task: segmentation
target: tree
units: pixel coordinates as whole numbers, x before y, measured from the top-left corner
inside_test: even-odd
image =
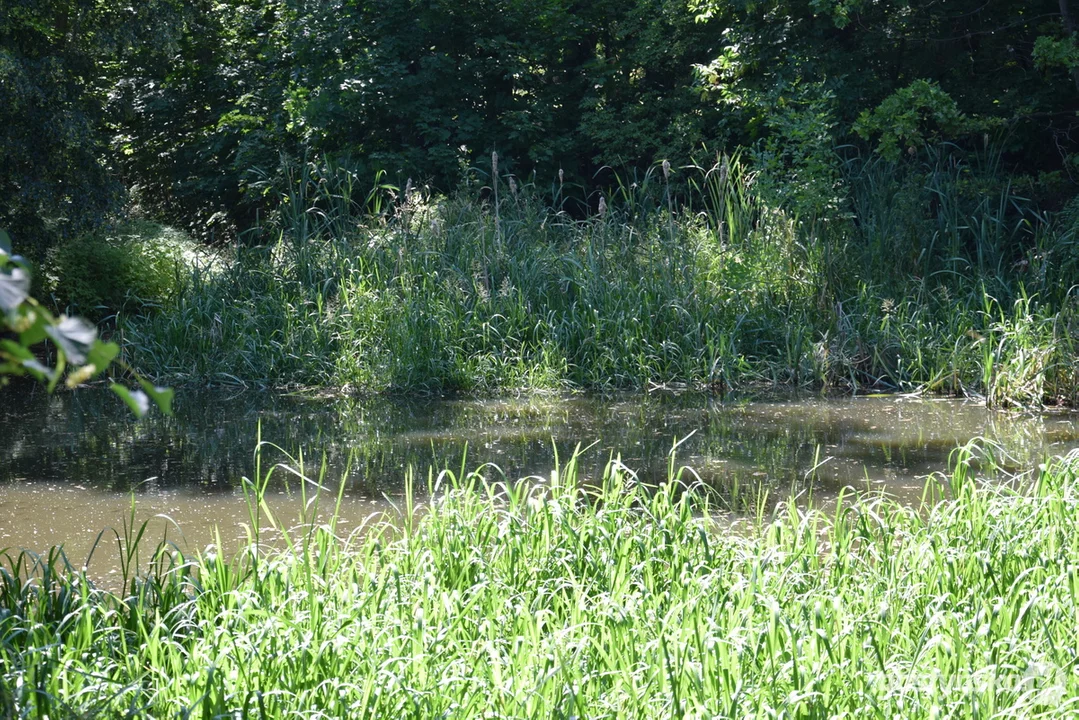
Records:
[[[145,210],[184,227],[195,237],[227,239],[254,221],[261,206],[259,194],[250,190],[255,168],[271,172],[296,146],[287,132],[289,100],[284,89],[287,79],[301,69],[285,63],[293,54],[288,34],[292,16],[284,3],[276,0],[202,0],[185,4],[174,33],[174,52],[163,53],[153,45],[137,48],[119,63],[108,111],[117,131],[112,145],[125,182],[136,189],[134,200]]]
[[[909,113],[915,94],[938,109],[964,121],[936,124],[940,112],[923,113],[920,120],[930,122],[910,134],[910,139],[925,138],[925,131],[938,133],[937,138],[973,147],[982,145],[986,131],[1003,137],[1007,159],[1020,172],[1035,173],[1068,168],[1077,146],[1073,140],[1079,96],[1069,74],[1071,62],[1039,61],[1038,43],[1051,36],[1070,43],[1072,35],[1066,0],[1040,0],[1024,3],[1007,0],[956,0],[945,3],[904,0],[871,3],[867,0],[781,0],[772,4],[741,0],[704,0],[699,8],[703,16],[726,15],[732,28],[725,47],[701,73],[710,96],[724,103],[739,117],[734,129],[739,142],[752,142],[786,127],[773,119],[793,106],[827,112],[834,123],[833,144],[858,140],[852,132],[860,117],[865,132],[885,140],[884,151],[891,154],[894,134],[872,131],[864,120],[872,116],[886,125],[885,115]]]
[[[102,223],[122,202],[123,189],[105,152],[110,133],[106,125],[106,101],[112,89],[117,61],[134,48],[152,45],[163,52],[169,47],[170,25],[182,3],[162,0],[125,4],[95,0],[0,0],[0,225],[17,233],[35,258],[59,238],[78,235]]]

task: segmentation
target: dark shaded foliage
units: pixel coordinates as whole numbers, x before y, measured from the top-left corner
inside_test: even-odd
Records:
[[[153,43],[157,53],[167,52],[180,4],[167,0],[154,0],[127,5],[86,0],[1,0],[0,5],[0,226],[13,232],[29,255],[38,259],[46,247],[61,238],[75,236],[102,223],[123,201],[122,185],[113,171],[115,158],[106,152],[111,129],[107,120],[106,103],[124,58]]]
[[[0,8],[0,222],[39,247],[98,225],[119,207],[126,186],[137,209],[183,224],[205,239],[229,239],[252,227],[276,207],[287,168],[313,155],[328,156],[366,178],[386,170],[388,181],[403,187],[408,178],[449,191],[469,168],[487,168],[491,151],[499,152],[503,172],[582,197],[615,182],[610,166],[629,178],[664,157],[677,165],[716,150],[752,147],[754,160],[801,215],[836,215],[848,198],[837,147],[853,146],[898,161],[922,161],[925,147],[947,143],[971,157],[981,152],[998,176],[1018,178],[1047,208],[1060,208],[1073,194],[1079,56],[1068,2],[989,0],[867,2],[863,0],[658,0],[614,1],[524,0],[240,0],[122,4],[83,0],[2,0]]]

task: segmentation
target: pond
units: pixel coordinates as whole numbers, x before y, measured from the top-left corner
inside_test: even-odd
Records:
[[[157,414],[136,422],[107,390],[89,389],[49,396],[36,388],[0,391],[0,547],[40,550],[63,543],[72,562],[84,562],[101,530],[111,528],[102,543],[113,548],[125,525],[156,517],[147,530],[155,543],[166,537],[189,549],[203,548],[221,535],[223,545],[237,542],[249,517],[239,479],[253,476],[257,434],[294,454],[303,449],[309,475],[316,476],[324,460],[331,495],[346,480],[341,528],[358,527],[366,518],[401,504],[407,467],[416,467],[420,495],[426,487],[428,468],[471,469],[488,462],[487,477],[549,476],[557,452],[563,463],[580,443],[584,476],[595,479],[615,453],[647,483],[665,478],[669,454],[677,440],[676,465],[692,467],[731,513],[751,512],[796,494],[826,501],[845,486],[883,491],[912,504],[920,502],[927,474],[945,469],[955,448],[978,436],[1001,444],[1020,466],[1079,446],[1079,414],[1004,414],[964,400],[891,397],[728,397],[666,392],[596,396],[537,396],[495,400],[383,397],[323,399],[250,391],[180,390],[172,418]],[[270,504],[282,518],[300,518],[300,492],[294,476],[278,471],[270,482]],[[288,459],[269,447],[263,453],[263,468]]]

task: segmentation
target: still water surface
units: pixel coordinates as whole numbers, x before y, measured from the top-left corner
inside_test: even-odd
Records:
[[[252,477],[257,433],[293,454],[302,449],[311,474],[325,457],[326,483],[335,492],[342,477],[346,482],[342,529],[358,526],[371,514],[390,510],[402,497],[406,467],[417,467],[425,484],[427,467],[459,469],[467,447],[467,467],[491,462],[487,476],[549,476],[556,450],[564,462],[578,443],[588,447],[581,462],[585,476],[596,477],[614,453],[649,482],[664,477],[672,444],[681,439],[675,463],[692,467],[733,512],[755,507],[766,489],[770,503],[796,492],[827,499],[844,486],[882,490],[914,504],[920,500],[927,474],[945,469],[955,447],[980,436],[1002,444],[1023,465],[1079,446],[1079,414],[1001,414],[967,401],[886,397],[842,398],[719,399],[705,395],[663,393],[483,400],[393,398],[313,399],[254,392],[178,391],[172,418],[155,415],[136,423],[111,393],[92,389],[52,396],[26,388],[0,393],[0,546],[40,550],[62,542],[73,562],[83,562],[99,532],[108,527],[121,532],[134,500],[136,521],[156,517],[149,531],[155,542],[166,536],[191,550],[207,546],[218,528],[225,543],[235,543],[249,517],[240,487],[240,477]],[[279,472],[271,483],[271,504],[282,517],[299,518],[300,503],[296,481]],[[115,535],[109,532],[97,557],[115,555]],[[286,457],[269,448],[263,456],[264,468]]]

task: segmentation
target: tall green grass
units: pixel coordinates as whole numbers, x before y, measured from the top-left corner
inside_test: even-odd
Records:
[[[924,508],[906,508],[884,498],[840,497],[834,508],[805,510],[792,505],[733,529],[712,515],[708,492],[672,463],[667,483],[647,489],[616,459],[602,477],[585,482],[572,459],[546,477],[504,482],[492,468],[428,477],[429,499],[421,508],[406,495],[398,518],[341,538],[334,525],[303,525],[277,550],[258,544],[258,517],[252,517],[252,545],[233,558],[211,553],[188,558],[162,547],[147,573],[128,571],[122,592],[107,592],[56,553],[39,559],[5,555],[0,581],[0,710],[7,717],[640,717],[1073,717],[1079,686],[1074,669],[1079,607],[1079,454],[1050,461],[1008,483],[985,483],[992,456],[959,450],[950,473],[930,479]],[[255,508],[269,471],[247,484]],[[120,544],[130,559],[140,539],[131,532]]]
[[[400,195],[380,182],[372,190],[345,167],[311,162],[291,173],[280,209],[258,232],[265,244],[240,248],[215,271],[197,270],[168,312],[128,322],[123,329],[135,364],[168,379],[380,390],[489,392],[523,388],[632,387],[677,383],[716,386],[760,382],[843,389],[889,388],[981,394],[1000,406],[1076,402],[1077,289],[1065,284],[1066,267],[1078,267],[1069,231],[1003,186],[989,200],[966,189],[964,169],[944,161],[920,174],[873,162],[850,171],[851,201],[846,217],[804,219],[764,195],[755,175],[738,156],[721,158],[713,168],[689,167],[619,181],[581,217],[544,203],[533,185],[488,173],[449,198],[433,198],[410,186]]]

